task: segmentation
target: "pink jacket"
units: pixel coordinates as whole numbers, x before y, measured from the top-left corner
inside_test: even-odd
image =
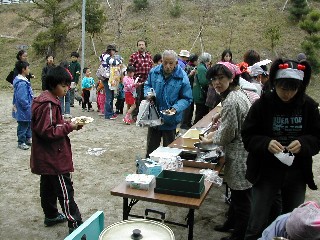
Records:
[[[132,93],[136,91],[136,86],[134,82],[135,80],[132,78],[128,76],[125,76],[123,79],[124,91],[126,92],[130,92]]]
[[[32,118],[31,122],[32,134],[32,144],[30,162],[31,172],[36,174],[45,175],[55,175],[62,174],[74,171],[72,158],[72,154],[70,141],[68,134],[73,131],[72,127],[69,123],[64,121],[61,112],[60,101],[48,91],[44,91],[39,96],[34,99],[32,106]]]

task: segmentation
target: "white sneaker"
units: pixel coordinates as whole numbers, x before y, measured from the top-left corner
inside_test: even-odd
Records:
[[[28,150],[29,148],[29,146],[24,143],[20,144],[19,143],[18,148],[19,148],[23,150]]]

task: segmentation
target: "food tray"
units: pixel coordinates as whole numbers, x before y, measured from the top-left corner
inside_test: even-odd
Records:
[[[163,170],[156,178],[156,186],[154,189],[154,193],[162,193],[166,194],[183,196],[195,198],[200,198],[205,189],[204,180],[204,175],[200,174],[182,172]]]

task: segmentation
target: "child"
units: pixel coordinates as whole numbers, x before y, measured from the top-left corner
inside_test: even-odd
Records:
[[[233,63],[232,57],[232,53],[230,49],[227,49],[223,51],[221,55],[221,60],[219,61],[224,62],[228,62]]]
[[[62,114],[64,117],[65,118],[71,118],[70,101],[70,91],[71,89],[69,85],[67,93],[64,96],[60,97],[59,96],[61,106]],[[69,62],[67,61],[62,61],[60,64],[61,67],[64,67],[72,79],[72,76],[68,68],[69,66]]]
[[[72,158],[72,154],[70,141],[68,134],[75,130],[80,130],[83,126],[71,122],[65,121],[62,116],[59,98],[65,95],[71,82],[71,78],[67,71],[61,66],[57,66],[50,71],[47,76],[45,85],[47,90],[42,92],[39,96],[34,99],[32,106],[32,120],[31,124],[33,133],[30,163],[32,173],[40,175],[40,190],[41,204],[45,216],[44,223],[48,227],[63,222],[68,221],[69,233],[82,224],[82,220],[80,212],[74,198],[74,190],[70,172],[74,171]],[[59,201],[64,214],[58,212],[57,205],[57,197]]]
[[[124,78],[123,80],[125,95],[125,101],[127,105],[127,111],[126,115],[123,120],[126,124],[130,124],[134,123],[134,122],[131,115],[133,111],[136,107],[135,101],[136,93],[136,87],[139,85],[141,85],[141,83],[136,83],[133,77],[135,73],[135,68],[132,66],[128,66],[127,70],[127,74]]]
[[[54,57],[53,54],[48,54],[46,57],[46,65],[47,66],[43,67],[41,76],[42,86],[42,90],[45,90],[45,79],[48,72],[48,71],[54,67],[55,67],[54,61]]]
[[[105,99],[106,98],[105,94],[104,87],[102,80],[99,80],[97,84],[97,88],[96,86],[97,92],[97,105],[99,112],[98,116],[104,116]]]
[[[91,72],[89,68],[85,68],[84,67],[83,72],[85,75],[85,76],[82,80],[82,88],[83,96],[82,111],[84,111],[86,110],[86,106],[88,103],[88,112],[93,111],[91,102],[89,101],[90,95],[90,91],[95,84],[94,80],[91,76]]]
[[[124,90],[124,85],[121,79],[120,82],[119,81],[117,92],[118,92],[116,97],[117,99],[115,106],[116,106],[116,114],[123,114],[124,103],[125,99]]]
[[[17,129],[18,143],[18,148],[24,150],[28,150],[31,143],[31,108],[33,97],[33,92],[30,83],[26,77],[30,74],[29,67],[29,63],[22,61],[18,61],[15,65],[15,69],[17,70],[18,74],[13,81],[14,92],[13,99],[13,110],[12,115],[17,121],[18,125]]]
[[[74,107],[75,91],[75,89],[79,81],[80,71],[81,71],[81,67],[78,61],[79,55],[79,53],[77,52],[72,52],[70,56],[71,56],[71,61],[69,67],[69,69],[73,77],[70,92],[70,106],[73,107]]]

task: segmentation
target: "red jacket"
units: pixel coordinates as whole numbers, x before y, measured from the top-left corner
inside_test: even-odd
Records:
[[[68,134],[73,131],[72,127],[69,123],[64,121],[61,112],[60,101],[48,91],[44,91],[37,97],[33,100],[32,109],[32,118],[31,122],[32,134],[32,144],[30,161],[30,165],[32,173],[43,175],[55,175],[62,174],[74,171],[72,158],[72,154],[70,141]]]

